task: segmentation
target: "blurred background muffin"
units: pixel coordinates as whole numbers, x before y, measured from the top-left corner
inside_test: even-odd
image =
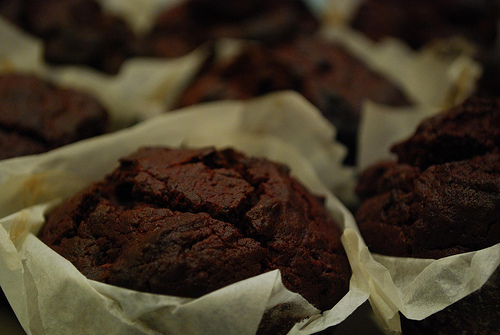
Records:
[[[408,105],[412,102],[401,89],[379,73],[371,69],[340,45],[319,36],[300,36],[291,41],[278,44],[272,47],[253,45],[246,48],[234,58],[222,61],[210,60],[192,81],[178,99],[177,108],[205,102],[228,99],[245,100],[279,90],[293,90],[300,93],[321,111],[324,116],[337,128],[337,139],[348,147],[349,151],[345,163],[351,165],[355,163],[357,132],[363,102],[369,100],[392,106],[403,106]]]
[[[185,55],[204,43],[213,41],[220,38],[234,38],[272,43],[289,39],[298,34],[313,34],[321,24],[302,0],[245,1],[227,2],[212,0],[189,0],[183,1],[158,13],[150,30],[143,34],[135,33],[125,21],[118,16],[103,9],[100,2],[95,0],[1,0],[0,5],[0,15],[30,34],[43,40],[45,60],[50,64],[87,66],[109,74],[117,74],[124,60],[133,57],[179,57]]]
[[[11,73],[2,73],[0,79],[0,159],[8,158],[41,153],[80,140],[105,133],[108,128],[108,114],[106,110],[95,98],[84,92],[58,86],[48,81],[31,74]]]
[[[361,32],[375,41],[379,41],[386,37],[392,37],[403,41],[416,51],[425,47],[433,47],[445,53],[466,53],[476,58],[485,68],[484,76],[478,84],[478,91],[482,94],[492,96],[500,96],[500,89],[498,85],[500,78],[499,32],[500,28],[500,2],[496,0],[396,0],[363,0],[359,6],[350,22],[351,27]]]
[[[94,0],[1,0],[0,5],[0,15],[7,19],[28,33],[40,38],[44,45],[44,58],[49,64],[87,66],[111,74],[117,73],[124,60],[131,56],[131,49],[135,39],[135,35],[125,22],[117,16],[103,11],[100,4]]]
[[[269,44],[277,43],[291,39],[300,34],[309,35],[315,33],[321,24],[303,0],[284,0],[256,1],[186,0],[158,14],[152,28],[145,36],[141,37],[136,51],[136,55],[159,57],[178,57],[186,54],[202,44],[223,38],[230,38],[246,40]]]
[[[354,28],[362,32],[373,40],[379,41],[385,37],[391,36],[404,41],[414,49],[419,49],[430,43],[449,38],[460,37],[481,46],[490,47],[496,42],[498,25],[499,3],[495,0],[404,0],[363,0],[350,24]]]

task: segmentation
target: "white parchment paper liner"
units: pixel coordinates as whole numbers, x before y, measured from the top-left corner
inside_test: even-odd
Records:
[[[346,229],[343,237],[348,249],[348,256],[356,258],[351,260],[351,263],[360,264],[360,271],[364,276],[370,291],[370,302],[377,318],[383,327],[390,332],[400,332],[401,328],[398,311],[410,319],[421,320],[447,307],[480,288],[489,278],[498,267],[500,263],[500,244],[478,251],[460,254],[436,260],[431,259],[401,258],[378,255],[370,253],[363,241],[360,245],[358,231]]]
[[[69,196],[90,182],[101,179],[117,165],[117,159],[134,151],[140,146],[161,144],[170,146],[199,145],[233,146],[252,155],[266,156],[289,165],[293,172],[312,192],[326,195],[326,205],[336,220],[344,227],[356,229],[352,216],[317,177],[315,170],[301,154],[295,143],[288,144],[288,131],[299,126],[310,151],[323,152],[317,147],[321,142],[310,141],[317,136],[315,122],[307,121],[320,113],[295,93],[280,93],[245,103],[228,101],[189,108],[151,119],[131,128],[77,143],[40,155],[0,161],[0,211],[4,217],[0,222],[0,283],[24,329],[30,334],[104,333],[109,334],[154,334],[164,332],[200,334],[254,334],[265,310],[285,301],[296,304],[311,318],[293,328],[291,334],[305,334],[312,333],[341,322],[368,298],[368,291],[354,266],[349,293],[332,309],[321,314],[298,295],[283,288],[278,271],[272,272],[234,284],[197,299],[190,299],[141,293],[94,282],[84,278],[72,265],[43,244],[34,235],[43,223],[43,214],[62,198]],[[276,107],[267,109],[267,119],[261,106],[267,103]],[[268,127],[258,128],[265,118],[269,121]],[[290,104],[297,107],[289,109]]]

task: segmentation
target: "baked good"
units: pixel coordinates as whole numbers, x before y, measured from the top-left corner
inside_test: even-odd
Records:
[[[412,137],[393,146],[392,151],[398,156],[398,161],[378,163],[362,173],[357,191],[363,201],[355,216],[361,233],[371,251],[384,255],[435,259],[482,249],[500,243],[500,99],[471,97],[462,104],[422,122]],[[403,331],[407,334],[454,334],[458,333],[477,334],[490,334],[497,330],[499,300],[498,269],[483,288],[439,312],[420,322],[403,319]]]
[[[63,65],[69,64],[74,65],[85,65],[112,74],[117,73],[124,60],[131,56],[135,37],[130,28],[119,18],[103,11],[99,3],[94,0],[4,0],[0,5],[0,14],[27,32],[36,36],[42,40],[44,45],[44,58],[49,63]]]
[[[231,149],[217,151],[212,148],[190,149],[175,149],[163,147],[146,147],[120,160],[120,166],[100,182],[96,182],[61,205],[50,214],[39,234],[41,240],[75,265],[87,278],[140,291],[188,297],[197,297],[235,282],[275,269],[280,269],[285,286],[301,295],[321,310],[331,308],[347,292],[351,270],[340,240],[340,230],[324,208],[321,198],[312,195],[298,182],[290,176],[285,166],[264,159],[247,157]]]
[[[86,138],[102,134],[107,130],[108,114],[104,107],[95,99],[86,93],[66,88],[59,87],[49,82],[30,74],[7,73],[0,76],[0,159],[40,153]]]
[[[500,201],[498,197],[500,169],[500,153],[479,156],[466,160],[435,165],[416,173],[412,170],[414,177],[410,179],[404,171],[410,169],[401,169],[399,174],[386,172],[383,177],[390,179],[384,184],[394,186],[384,190],[379,194],[366,200],[358,211],[356,218],[363,236],[373,252],[398,256],[430,258],[440,258],[459,253],[482,249],[500,241]]]
[[[252,46],[243,51],[236,59],[214,64],[204,68],[181,95],[177,106],[182,107],[202,102],[225,99],[247,99],[275,91],[284,90],[294,90],[300,93],[320,110],[326,118],[337,127],[337,140],[347,145],[349,152],[346,163],[354,164],[358,124],[363,103],[367,99],[386,105],[400,106],[410,104],[409,100],[399,88],[381,75],[371,70],[340,46],[317,36],[302,36],[289,43],[283,43],[274,47]]]
[[[427,119],[419,125],[414,135],[405,141],[394,145],[392,150],[398,157],[398,161],[423,168],[433,165],[461,160],[499,151],[500,145],[500,99],[472,98],[465,103],[433,118]]]
[[[319,22],[302,0],[289,0],[253,1],[249,0],[233,1],[209,0],[187,0],[169,8],[159,14],[150,32],[141,37],[136,49],[137,55],[160,57],[178,57],[186,54],[202,44],[222,38],[230,38],[250,40],[273,44],[287,40],[299,34],[310,35],[318,29]]]
[[[394,37],[404,41],[414,49],[418,49],[438,39],[446,39],[458,36],[480,46],[492,46],[495,42],[497,34],[497,24],[500,12],[500,6],[496,0],[374,0],[364,0],[360,5],[350,23],[353,28],[359,30],[372,39],[378,41],[386,37]]]
[[[500,92],[499,86],[500,80],[500,47],[498,36],[498,22],[500,22],[500,2],[496,0],[404,0],[364,0],[360,5],[350,23],[352,27],[375,41],[388,37],[396,38],[405,42],[414,49],[420,49],[427,46],[434,45],[442,52],[454,54],[461,53],[466,53],[483,66],[484,70],[475,90],[483,95],[498,96]]]

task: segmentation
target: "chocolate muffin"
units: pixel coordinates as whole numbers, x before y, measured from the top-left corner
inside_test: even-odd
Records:
[[[325,310],[335,305],[348,291],[350,267],[340,240],[340,229],[324,208],[322,198],[310,194],[298,181],[291,177],[285,166],[264,159],[247,157],[231,149],[217,151],[213,148],[191,149],[174,149],[162,147],[146,147],[120,160],[120,165],[102,181],[93,184],[64,203],[48,215],[46,222],[39,234],[41,240],[75,265],[87,278],[114,285],[142,291],[188,297],[197,297],[238,281],[275,269],[280,269],[285,287],[300,294],[319,309]]]
[[[337,140],[347,145],[349,153],[345,163],[354,164],[358,124],[363,103],[367,99],[383,104],[395,106],[409,105],[410,101],[399,88],[381,75],[371,70],[340,46],[321,37],[297,37],[293,42],[285,43],[272,47],[253,46],[246,49],[236,59],[206,66],[181,95],[177,106],[182,107],[202,102],[225,99],[247,99],[275,91],[286,90],[294,90],[300,93],[320,110],[326,118],[337,127]]]
[[[101,134],[106,131],[108,122],[108,114],[104,107],[95,99],[86,93],[66,88],[59,87],[34,75],[13,73],[0,75],[0,159],[40,153],[83,139]]]
[[[222,38],[232,38],[249,40],[273,44],[287,40],[299,34],[309,35],[316,31],[319,26],[319,22],[302,0],[289,0],[253,1],[249,0],[233,1],[209,0],[187,0],[160,13],[150,32],[141,38],[136,49],[137,54],[143,56],[166,57],[178,57],[186,54],[202,44]]]
[[[129,27],[119,18],[104,12],[98,2],[94,0],[5,0],[0,3],[0,14],[27,32],[43,40],[45,60],[49,63],[61,65],[85,65],[112,74],[117,73],[123,61],[131,55],[135,36]]]
[[[495,42],[497,34],[497,28],[500,12],[500,4],[495,0],[390,0],[364,0],[356,12],[350,25],[372,39],[378,41],[385,37],[394,37],[404,41],[414,49],[418,49],[437,39],[444,39],[458,36],[481,46],[492,46]]]
[[[500,64],[498,36],[498,22],[500,22],[500,2],[496,0],[404,0],[364,0],[350,23],[353,28],[360,31],[373,40],[379,41],[387,37],[392,37],[404,41],[415,50],[447,40],[455,41],[442,50],[449,53],[466,53],[482,65],[484,69],[483,74],[477,84],[476,90],[484,95],[495,96],[500,95],[499,81],[500,83]]]
[[[371,251],[384,255],[435,259],[486,248],[500,242],[500,99],[493,99],[473,97],[458,106],[422,122],[413,136],[393,146],[392,150],[398,157],[398,162],[381,162],[367,169],[360,177],[357,191],[363,202],[355,216],[361,233]],[[460,301],[420,322],[403,319],[403,333],[432,334],[456,334],[458,328],[462,334],[490,334],[497,330],[499,285],[498,274],[491,277],[487,285]]]

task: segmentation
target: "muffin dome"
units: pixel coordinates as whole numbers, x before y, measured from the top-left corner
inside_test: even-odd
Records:
[[[323,207],[322,199],[308,193],[302,185],[290,176],[287,167],[264,159],[250,158],[230,149],[218,151],[211,148],[195,149],[173,149],[158,147],[148,147],[120,160],[120,166],[103,181],[95,183],[63,204],[50,214],[39,235],[41,239],[57,252],[70,261],[89,279],[142,291],[189,297],[197,297],[240,280],[280,268],[285,286],[301,295],[318,308],[325,309],[331,308],[347,293],[350,276],[350,267],[340,240],[340,229]]]

